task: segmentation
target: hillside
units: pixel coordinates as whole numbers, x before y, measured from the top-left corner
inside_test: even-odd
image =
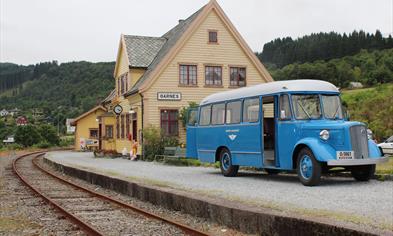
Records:
[[[376,138],[381,141],[393,134],[393,83],[389,84],[381,85],[371,88],[352,90],[343,90],[342,97],[343,103],[348,109],[351,120],[361,121],[367,123],[369,127],[373,132]]]
[[[55,124],[57,120],[64,122],[64,118],[72,118],[92,108],[97,102],[106,97],[114,86],[113,77],[114,62],[95,63],[85,62],[77,62],[63,63],[58,65],[56,61],[27,66],[21,66],[10,63],[0,63],[0,109],[4,108],[8,109],[16,107],[24,111],[29,111],[35,107],[43,111],[45,116],[53,119]]]
[[[325,61],[319,60],[319,61],[303,63],[303,64],[296,63],[288,65],[280,69],[268,68],[269,71],[275,80],[311,79],[315,79],[328,81],[342,88],[348,87],[349,82],[358,81],[368,86],[372,86],[377,84],[393,82],[393,49],[386,49],[384,50],[377,50],[371,51],[363,50],[359,53],[353,56],[347,56],[342,58]]]
[[[265,44],[262,52],[256,54],[261,61],[266,65],[272,68],[280,68],[289,64],[298,63],[313,62],[317,60],[328,60],[341,57],[354,55],[358,53],[363,49],[372,50],[380,50],[393,48],[393,39],[390,34],[388,38],[383,38],[382,33],[378,30],[373,34],[367,33],[361,30],[359,31],[354,31],[347,35],[346,33],[340,34],[335,32],[323,33],[315,33],[295,39],[288,37],[275,39],[270,42]]]

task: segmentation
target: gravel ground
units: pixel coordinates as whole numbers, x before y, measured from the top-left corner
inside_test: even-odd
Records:
[[[6,157],[0,157],[0,235],[85,235],[84,233],[49,206],[38,197],[32,194],[32,192],[16,177],[11,168],[11,162],[14,156],[8,156]]]
[[[134,181],[152,185],[165,186],[176,189],[229,199],[276,210],[314,217],[325,217],[337,220],[349,222],[367,227],[374,227],[386,230],[393,231],[393,181],[384,182],[373,180],[366,182],[357,182],[350,178],[342,178],[334,177],[324,178],[320,186],[308,187],[302,186],[295,175],[288,175],[269,176],[262,173],[248,172],[242,171],[238,178],[226,178],[221,175],[219,169],[200,167],[184,167],[168,166],[157,163],[141,162],[133,162],[123,159],[94,159],[92,153],[67,152],[53,152],[46,154],[48,158],[57,162],[71,166],[82,167],[112,175],[127,177]]]

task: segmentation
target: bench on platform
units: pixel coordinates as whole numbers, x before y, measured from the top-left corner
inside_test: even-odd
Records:
[[[185,148],[175,147],[164,147],[164,151],[163,155],[155,155],[154,161],[164,161],[167,159],[175,159],[184,158],[186,154],[186,150]]]

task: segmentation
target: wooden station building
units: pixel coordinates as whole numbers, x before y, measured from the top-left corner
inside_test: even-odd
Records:
[[[133,139],[141,145],[142,129],[151,125],[160,127],[166,135],[178,137],[180,142],[185,142],[185,129],[178,118],[180,108],[189,106],[189,102],[199,103],[205,96],[221,91],[273,81],[270,75],[258,59],[215,0],[211,0],[209,3],[187,18],[179,21],[177,25],[160,37],[152,37],[128,35],[121,34],[114,73],[114,80],[116,87],[102,103],[102,105],[80,116],[76,121],[76,131],[75,148],[80,149],[80,134],[91,136],[90,133],[98,134],[99,148],[106,150],[116,150],[121,153],[125,147],[129,153]],[[139,155],[142,148],[138,148]]]

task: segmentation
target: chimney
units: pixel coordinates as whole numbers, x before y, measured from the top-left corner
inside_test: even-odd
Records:
[[[178,20],[179,24],[185,21],[183,20],[185,19],[180,19]]]

